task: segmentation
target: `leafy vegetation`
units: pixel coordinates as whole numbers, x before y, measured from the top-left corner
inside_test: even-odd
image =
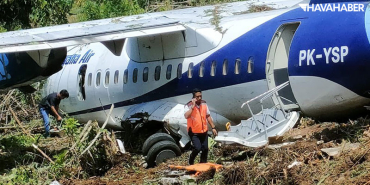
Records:
[[[133,15],[137,14],[144,13],[144,9],[143,8],[139,6],[139,2],[135,0],[93,0],[95,1],[90,0],[80,1],[80,10],[79,21],[83,21],[100,19],[107,18],[122,16]]]
[[[39,27],[63,24],[71,22],[76,22],[123,16],[133,15],[148,12],[153,12],[164,11],[188,7],[201,6],[220,3],[240,1],[238,0],[192,0],[188,1],[180,0],[4,0],[0,2],[0,14],[2,15],[0,18],[0,32]]]
[[[70,11],[73,4],[73,0],[10,0],[4,0],[0,2],[0,14],[2,15],[0,18],[0,32],[7,31],[16,30],[34,27],[38,27],[45,26],[67,23],[67,15]]]

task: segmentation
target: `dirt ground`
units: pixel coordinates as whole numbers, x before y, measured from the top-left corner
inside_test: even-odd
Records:
[[[272,149],[267,146],[256,148],[251,148],[240,146],[227,146],[217,145],[212,148],[209,156],[210,162],[224,164],[224,168],[213,177],[204,181],[203,184],[370,184],[370,151],[370,139],[369,120],[361,118],[355,121],[349,121],[346,123],[318,123],[308,118],[302,118],[297,127],[286,133],[279,142],[291,142],[292,144],[278,148]],[[168,165],[172,164],[177,165],[186,165],[186,163],[189,151],[178,158],[172,159],[154,168],[146,169],[141,166],[142,160],[138,155],[133,161],[125,161],[112,168],[101,177],[92,177],[88,179],[64,179],[60,181],[64,184],[158,184],[161,178],[166,177],[169,170]],[[341,147],[346,143],[360,143],[359,148],[342,151],[338,156],[331,156],[320,150],[324,148]],[[292,167],[288,166],[295,162],[299,164]]]
[[[195,184],[319,184],[370,184],[370,119],[360,118],[342,123],[326,122],[320,123],[308,118],[302,118],[295,128],[289,131],[283,136],[270,139],[270,144],[259,148],[252,148],[241,146],[226,145],[216,144],[210,148],[209,157],[209,162],[222,164],[224,168],[219,171],[195,177]],[[168,165],[186,165],[190,151],[187,151],[180,156],[163,163],[156,167],[148,169],[144,168],[145,161],[142,155],[130,153],[116,155],[112,167],[102,174],[93,176],[80,176],[64,177],[56,180],[62,184],[70,185],[77,184],[160,184],[163,177],[168,179],[170,170]],[[59,154],[63,149],[71,147],[68,138],[56,138],[41,139],[38,144],[41,149],[46,150],[48,155]],[[340,154],[331,156],[320,149],[336,147],[341,148]],[[45,162],[41,155],[34,162]],[[344,149],[355,142],[357,147]],[[288,143],[287,146],[275,147],[282,143]],[[9,155],[9,152],[2,151],[0,155]],[[17,164],[8,166],[8,168],[16,168]],[[184,184],[192,184],[186,182],[180,181]],[[0,179],[6,176],[6,172]],[[24,152],[19,154],[24,155]]]

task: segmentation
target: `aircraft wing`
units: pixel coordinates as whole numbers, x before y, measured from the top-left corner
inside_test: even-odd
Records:
[[[54,26],[32,29],[0,33],[0,91],[5,91],[14,88],[18,88],[22,89],[26,92],[31,92],[28,85],[40,80],[44,79],[60,70],[67,54],[67,46],[97,42],[101,42],[116,55],[120,55],[120,50],[115,48],[122,46],[124,38],[145,36],[159,34],[182,31],[186,28],[178,22],[170,19],[164,16],[149,16],[143,19],[138,16],[130,16],[132,17],[114,18],[92,21],[70,24]]]
[[[70,24],[32,29],[8,32],[0,34],[0,53],[4,53],[28,51],[41,50],[66,47],[68,46],[87,43],[117,40],[130,37],[137,37],[185,30],[185,27],[178,22],[170,19],[164,16],[159,16],[154,18],[133,20],[125,20],[121,18],[115,18],[92,21]]]

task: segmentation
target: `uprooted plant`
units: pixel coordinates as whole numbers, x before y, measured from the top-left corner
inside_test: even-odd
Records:
[[[9,158],[9,154],[16,161],[13,166],[14,170],[7,177],[0,180],[0,184],[13,184],[26,182],[30,184],[37,184],[41,183],[40,179],[43,179],[43,182],[48,182],[57,179],[66,179],[70,178],[77,179],[91,176],[102,175],[114,165],[118,162],[119,158],[118,151],[114,134],[105,129],[101,129],[96,121],[95,122],[89,121],[84,127],[80,127],[79,122],[73,118],[67,118],[63,124],[61,132],[65,132],[65,138],[59,138],[41,139],[39,143],[40,149],[44,151],[47,155],[52,156],[53,163],[49,162],[34,149],[31,144],[35,142],[35,138],[21,134],[16,134],[10,137],[0,138],[0,144],[10,152],[5,155],[0,155],[1,158]],[[54,143],[51,145],[60,145],[59,149],[51,150],[54,146],[50,146],[50,140],[56,141],[63,140],[59,143]],[[44,177],[40,177],[40,169],[44,172]],[[101,136],[95,139],[99,132],[102,132]],[[5,166],[1,169],[9,169],[9,166]],[[24,161],[26,156],[28,156],[27,162]],[[19,152],[13,154],[17,149]],[[44,144],[49,142],[49,146]],[[82,153],[86,150],[88,152]]]

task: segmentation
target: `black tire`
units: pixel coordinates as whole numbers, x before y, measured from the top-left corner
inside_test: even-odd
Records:
[[[163,141],[173,141],[171,142],[176,143],[174,139],[169,135],[165,133],[156,133],[147,138],[143,145],[142,150],[143,155],[146,156],[151,147],[158,142]]]
[[[180,156],[181,155],[181,151],[180,149],[174,142],[165,140],[167,141],[162,141],[158,142],[151,147],[146,158],[146,161],[148,165],[148,167],[152,167],[156,165],[156,159],[158,154],[162,151],[169,151],[169,150],[176,154],[176,156]]]

